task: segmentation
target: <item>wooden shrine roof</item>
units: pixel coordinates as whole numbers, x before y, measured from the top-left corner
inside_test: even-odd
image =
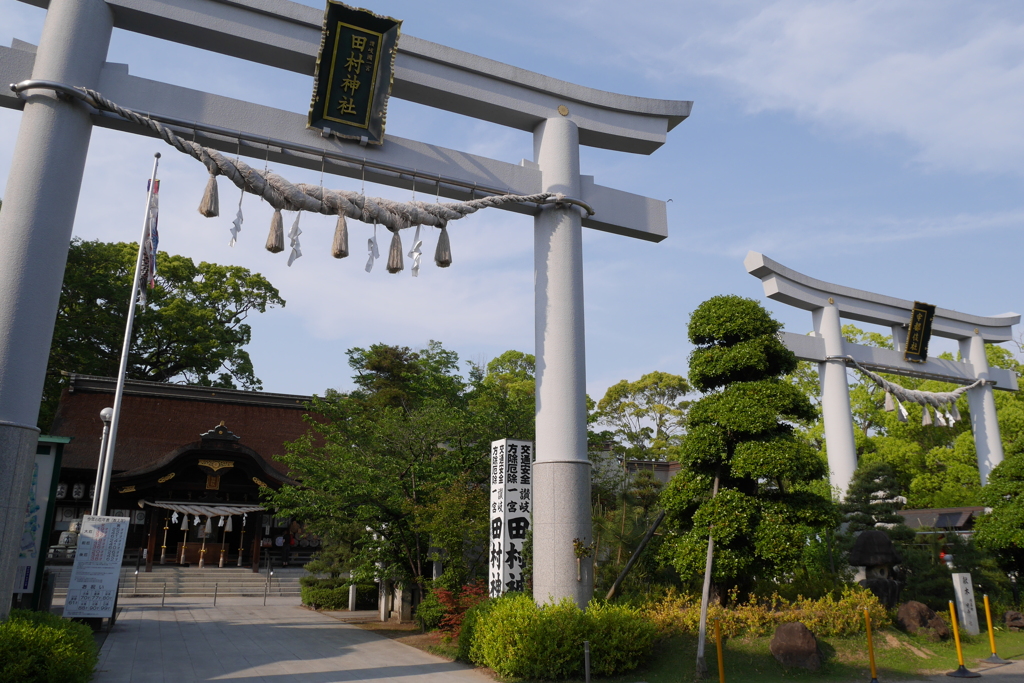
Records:
[[[295,440],[306,432],[304,403],[312,397],[131,380],[126,382],[115,451],[114,473],[150,467],[180,447],[200,440],[200,435],[222,422],[240,439],[240,443],[256,452],[277,471],[286,474],[286,468],[275,459],[284,452],[284,442]],[[69,375],[50,433],[56,436],[73,437],[63,450],[62,468],[96,469],[102,428],[99,411],[113,404],[115,379],[81,375]]]

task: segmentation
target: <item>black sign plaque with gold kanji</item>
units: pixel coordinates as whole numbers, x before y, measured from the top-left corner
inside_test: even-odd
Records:
[[[353,8],[334,0],[329,0],[325,12],[321,44],[316,66],[314,89],[309,114],[308,127],[329,131],[333,135],[360,140],[374,144],[383,144],[387,104],[393,82],[394,64],[401,24],[398,20],[377,15],[367,10]]]
[[[915,302],[908,327],[904,357],[905,361],[923,363],[927,361],[928,346],[936,307],[927,303]]]

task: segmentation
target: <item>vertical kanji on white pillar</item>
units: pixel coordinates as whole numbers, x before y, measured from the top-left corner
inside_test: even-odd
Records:
[[[530,527],[532,516],[533,442],[504,439],[491,444],[489,570],[489,595],[496,598],[508,591],[522,591],[524,587],[524,547]]]

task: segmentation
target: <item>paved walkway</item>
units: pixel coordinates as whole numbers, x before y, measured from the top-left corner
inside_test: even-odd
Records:
[[[965,663],[968,669],[981,675],[980,679],[973,679],[989,683],[1021,683],[1024,679],[1024,660],[1013,662],[1009,664],[996,666],[969,661]],[[955,680],[969,680],[967,679],[958,679],[941,675],[927,679],[931,683],[948,683]]]
[[[407,683],[493,683],[493,679],[465,665],[451,662],[327,616],[301,608],[295,598],[270,598],[265,608],[262,598],[221,598],[215,608],[209,601],[200,602],[169,599],[162,609],[159,601],[123,600],[124,609],[102,646],[94,683],[189,683],[199,681],[215,681],[283,683],[329,683],[366,680]]]

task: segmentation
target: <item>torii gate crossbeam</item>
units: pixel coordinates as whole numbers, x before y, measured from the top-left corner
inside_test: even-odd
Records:
[[[405,35],[399,41],[393,96],[532,132],[535,159],[516,165],[388,136],[382,148],[322,137],[305,128],[304,116],[130,76],[126,66],[105,62],[112,29],[116,27],[312,76],[320,39],[322,11],[284,0],[24,0],[48,10],[38,48],[21,43],[0,51],[2,81],[44,80],[96,89],[123,105],[172,120],[195,122],[198,143],[233,153],[243,137],[261,158],[267,147],[253,141],[271,137],[282,143],[268,152],[273,161],[319,169],[320,157],[307,149],[326,149],[334,173],[357,178],[362,169],[353,160],[366,159],[366,180],[408,189],[414,176],[439,180],[440,194],[464,200],[473,186],[523,193],[559,192],[590,204],[598,213],[584,220],[573,207],[517,208],[535,214],[535,299],[537,403],[537,461],[535,465],[535,595],[540,599],[571,597],[582,605],[591,597],[593,577],[589,570],[578,582],[572,539],[590,540],[589,467],[586,448],[585,379],[581,226],[659,242],[668,234],[664,202],[600,186],[579,170],[579,144],[648,155],[665,142],[667,132],[689,115],[692,103],[630,97],[577,86]],[[93,124],[137,132],[122,121],[90,111],[82,104],[39,89],[0,97],[0,105],[23,110],[0,223],[0,433],[0,587],[11,585],[16,543],[21,534],[29,470],[38,434],[35,426],[68,246]],[[54,187],[62,188],[62,201],[51,200]]]

